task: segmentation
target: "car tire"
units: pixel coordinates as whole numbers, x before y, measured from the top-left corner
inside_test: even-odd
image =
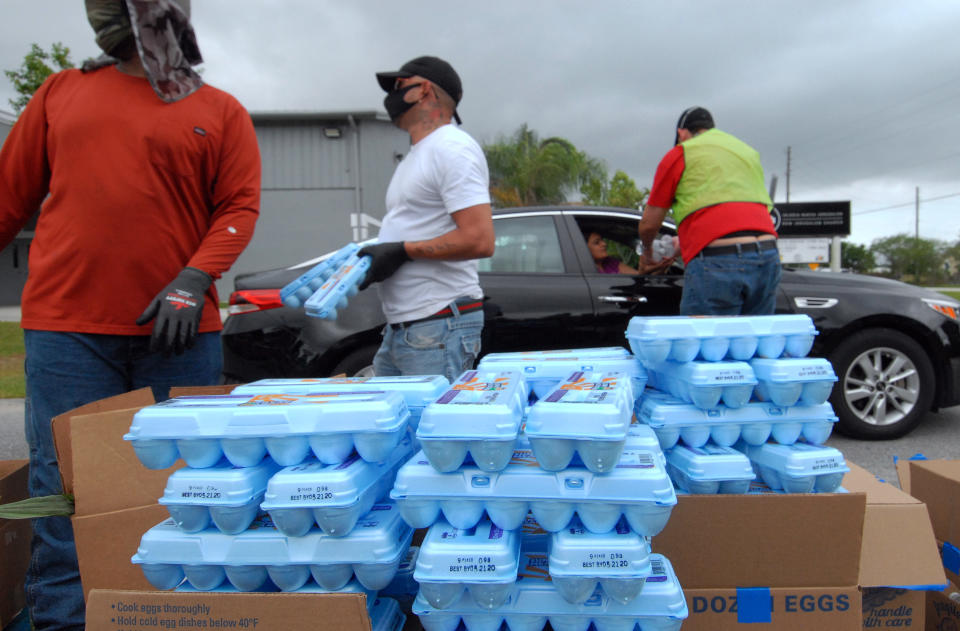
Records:
[[[930,409],[934,394],[935,382],[933,366],[924,349],[912,338],[895,330],[884,328],[871,328],[854,333],[838,345],[829,355],[838,379],[829,399],[839,420],[838,427],[839,432],[850,437],[864,439],[891,439],[898,438],[910,432]]]
[[[373,359],[379,347],[375,346],[365,346],[354,350],[347,354],[334,368],[330,375],[339,375],[344,374],[350,377],[369,377],[374,376],[373,363]]]

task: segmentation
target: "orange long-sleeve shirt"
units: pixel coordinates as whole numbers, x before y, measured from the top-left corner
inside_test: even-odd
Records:
[[[22,327],[29,329],[127,335],[150,334],[152,323],[139,327],[134,322],[156,295],[187,265],[203,270],[216,279],[231,266],[252,237],[260,202],[260,157],[251,117],[233,96],[207,85],[177,103],[162,103],[145,79],[126,75],[111,66],[87,74],[72,69],[52,75],[32,97],[0,150],[0,248],[9,243],[37,208],[42,207],[29,255],[29,275],[22,297]],[[199,331],[218,331],[221,327],[215,286],[210,285]]]

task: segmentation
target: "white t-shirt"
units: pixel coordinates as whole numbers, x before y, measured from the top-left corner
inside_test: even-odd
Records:
[[[449,232],[457,228],[451,214],[473,206],[490,203],[488,167],[482,149],[474,139],[454,125],[449,124],[435,130],[415,144],[397,167],[387,190],[385,215],[378,237],[380,242],[429,240]],[[389,278],[380,284],[380,295],[387,322],[394,323],[418,319],[435,313],[459,297],[482,298],[478,277],[476,260],[452,261],[417,259],[404,264]]]

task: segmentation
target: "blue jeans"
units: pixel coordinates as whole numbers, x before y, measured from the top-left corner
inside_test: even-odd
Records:
[[[374,358],[373,366],[376,376],[421,375],[444,375],[451,383],[466,370],[472,369],[481,347],[481,334],[484,320],[482,311],[475,311],[462,315],[456,314],[450,317],[414,324],[404,328],[395,328],[388,324],[384,330],[384,340]]]
[[[685,267],[684,284],[680,308],[680,315],[759,315],[774,314],[777,291],[782,272],[778,249],[773,249],[760,252],[745,247],[740,254],[708,255],[697,254]]]
[[[51,429],[51,421],[54,417],[84,404],[151,385],[156,400],[168,399],[169,387],[176,385],[213,385],[220,381],[222,361],[219,332],[199,334],[195,347],[178,356],[164,357],[161,353],[149,353],[149,336],[124,336],[24,330],[26,374],[25,429],[30,458],[29,477],[30,495],[36,497],[63,493]],[[85,608],[71,523],[67,516],[32,519],[33,532],[31,560],[26,577],[26,597],[34,629],[83,629]]]

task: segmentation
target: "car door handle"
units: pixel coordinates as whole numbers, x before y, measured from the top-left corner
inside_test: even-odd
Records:
[[[644,296],[608,296],[599,296],[598,299],[600,302],[619,303],[647,303],[648,299]]]

